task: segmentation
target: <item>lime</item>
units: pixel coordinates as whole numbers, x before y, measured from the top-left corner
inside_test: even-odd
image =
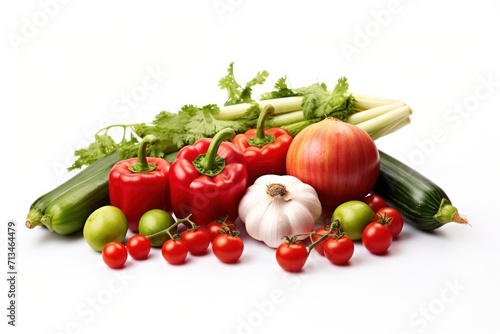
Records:
[[[164,243],[164,242],[170,238],[168,233],[162,233],[152,237],[149,236],[159,232],[164,231],[174,224],[175,221],[170,213],[164,210],[160,209],[153,209],[146,212],[142,215],[138,224],[138,229],[139,233],[148,237],[153,247],[161,247]],[[172,235],[176,233],[176,231],[173,230],[169,231]]]
[[[114,206],[108,205],[97,209],[89,215],[84,226],[83,233],[84,238],[91,248],[96,251],[101,252],[104,246],[112,241],[123,242],[125,239],[128,229],[127,219],[124,213],[118,208]]]

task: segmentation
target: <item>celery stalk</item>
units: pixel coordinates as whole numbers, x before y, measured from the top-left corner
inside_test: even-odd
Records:
[[[355,96],[356,102],[356,109],[360,111],[362,110],[366,110],[395,103],[400,102],[400,100],[387,98],[371,96],[362,94],[355,94],[353,93],[354,98]]]
[[[402,102],[397,102],[388,105],[376,107],[355,113],[347,118],[347,123],[353,124],[366,131],[374,140],[391,133],[407,124],[412,111],[407,105]],[[302,111],[294,111],[273,117],[271,121],[271,126],[283,127],[295,134],[308,125],[315,122],[314,120],[306,120]]]
[[[302,109],[302,104],[303,96],[295,96],[293,97],[289,97],[266,100],[262,100],[257,102],[261,109],[267,105],[271,104],[275,110],[274,114],[276,115],[285,114],[290,112],[297,111]],[[244,116],[246,112],[253,105],[249,103],[242,103],[238,104],[226,106],[221,106],[219,113],[215,117],[219,120],[234,120]]]
[[[372,108],[357,112],[349,116],[347,120],[350,124],[357,124],[379,116],[385,113],[393,110],[400,107],[405,107],[405,105],[402,101],[390,104]]]
[[[401,121],[403,121],[410,116],[412,112],[411,109],[406,106],[394,109],[391,111],[366,121],[357,124],[355,125],[367,132],[374,140],[394,131],[395,130],[391,130],[393,125],[397,124]],[[403,122],[402,125],[407,124]]]

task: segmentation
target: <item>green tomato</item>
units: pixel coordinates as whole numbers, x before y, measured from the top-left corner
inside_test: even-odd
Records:
[[[164,210],[160,209],[153,209],[148,211],[142,215],[138,224],[138,232],[143,235],[147,236],[150,240],[152,247],[161,247],[166,240],[170,239],[169,235],[166,232],[153,237],[148,237],[156,233],[163,231],[167,229],[175,223],[175,221],[170,213]],[[169,231],[172,235],[176,233],[173,229]]]
[[[83,233],[84,238],[91,248],[96,251],[101,252],[105,245],[114,241],[122,243],[125,239],[128,229],[128,223],[125,214],[118,208],[114,206],[108,205],[99,208],[90,214],[85,223]]]
[[[374,212],[367,204],[361,201],[353,200],[344,203],[338,206],[333,213],[332,217],[332,221],[338,220],[341,229],[351,240],[360,240],[364,229],[368,224],[374,220]]]

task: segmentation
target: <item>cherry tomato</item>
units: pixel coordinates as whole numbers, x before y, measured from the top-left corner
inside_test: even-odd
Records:
[[[189,253],[193,255],[201,255],[206,253],[211,241],[210,233],[208,231],[205,227],[196,227],[198,228],[186,230],[182,235],[181,238],[187,245]]]
[[[301,270],[305,264],[307,260],[308,256],[308,252],[306,247],[301,243],[288,243],[286,242],[279,245],[276,251],[276,259],[280,267],[286,271],[291,272],[297,272]]]
[[[212,250],[214,254],[221,262],[226,263],[234,263],[238,261],[242,254],[244,249],[244,244],[240,237],[236,235],[232,235],[228,233],[221,233],[216,236],[212,242]]]
[[[393,237],[390,228],[380,223],[375,221],[367,225],[363,232],[362,237],[362,242],[366,249],[372,253],[377,255],[386,253],[392,243]]]
[[[187,258],[188,252],[188,246],[183,240],[179,239],[168,239],[163,245],[161,249],[162,256],[169,264],[176,265],[183,264]]]
[[[389,206],[388,205],[387,203],[381,196],[373,194],[369,194],[369,195],[365,197],[362,201],[369,205],[373,212],[377,212],[380,208]]]
[[[102,250],[102,256],[103,260],[110,268],[117,269],[121,268],[125,265],[128,255],[126,247],[122,243],[114,241],[106,244]]]
[[[324,254],[327,259],[332,263],[338,265],[343,265],[347,264],[352,257],[354,252],[354,243],[351,239],[346,236],[342,236],[340,237],[331,237],[326,240],[324,247]]]
[[[218,236],[224,227],[225,225],[230,227],[232,230],[236,230],[236,228],[233,222],[227,219],[223,220],[215,220],[207,224],[206,228],[208,231],[212,240],[217,236]]]
[[[390,228],[393,238],[394,238],[400,234],[403,228],[404,222],[403,218],[399,211],[394,208],[388,206],[381,208],[376,212],[374,217],[376,221],[378,221],[385,225],[386,225]]]
[[[320,227],[315,230],[315,234],[314,232],[311,237],[313,242],[314,242],[321,238],[322,236],[320,235],[324,234],[328,234],[330,232],[324,227]],[[324,247],[326,240],[330,238],[330,236],[319,243],[315,245],[313,249],[317,251],[319,254],[324,255]]]
[[[127,242],[126,247],[130,256],[137,260],[142,260],[147,258],[150,252],[151,248],[151,243],[149,239],[145,236],[141,234],[134,234]]]

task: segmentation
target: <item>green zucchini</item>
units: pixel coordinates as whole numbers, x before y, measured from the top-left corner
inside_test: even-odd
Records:
[[[108,181],[109,172],[115,163],[119,161],[118,154],[118,150],[105,157],[100,159],[57,187],[35,200],[30,207],[25,224],[29,229],[39,226],[45,226],[51,231],[60,234],[70,234],[82,229],[87,217],[96,209],[101,206],[109,204]]]
[[[384,198],[389,206],[393,207],[401,213],[405,221],[417,228],[421,230],[430,231],[441,227],[450,222],[464,224],[468,224],[467,219],[458,213],[457,208],[453,206],[449,198],[442,188],[415,170],[387,154],[379,150],[380,158],[380,169],[378,178],[372,192]]]

